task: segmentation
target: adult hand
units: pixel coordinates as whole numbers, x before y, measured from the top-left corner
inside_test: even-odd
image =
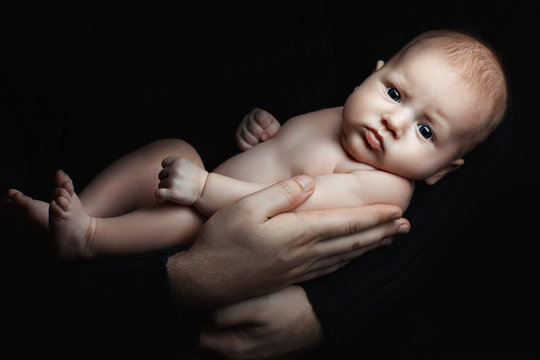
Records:
[[[389,205],[375,205],[356,208],[300,211],[290,212],[307,200],[313,192],[315,184],[313,178],[303,175],[294,178],[281,181],[261,191],[248,196],[214,214],[204,225],[192,247],[169,258],[167,266],[172,293],[183,306],[203,308],[214,308],[252,297],[271,293],[287,286],[333,272],[355,258],[372,249],[389,243],[388,238],[398,232],[408,232],[409,222],[401,217],[400,207]]]
[[[228,359],[271,359],[280,357],[294,358],[298,357],[318,346],[323,342],[323,332],[303,289],[298,286],[290,286],[275,293],[251,299],[222,308],[214,312],[208,328],[201,331],[200,344],[202,349],[217,353]]]

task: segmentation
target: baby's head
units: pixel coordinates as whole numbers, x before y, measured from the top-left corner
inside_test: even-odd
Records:
[[[467,139],[462,142],[464,155],[475,147],[489,135],[501,121],[506,111],[507,103],[507,85],[503,69],[497,57],[492,49],[484,43],[473,37],[461,32],[446,30],[434,30],[423,33],[412,40],[401,49],[391,60],[401,61],[409,55],[414,55],[415,51],[438,50],[443,54],[450,65],[456,69],[461,77],[472,89],[471,95],[475,97],[470,109],[478,114],[477,123],[471,123],[471,130]]]
[[[343,110],[343,125],[342,142],[344,147],[355,159],[381,169],[415,180],[424,180],[431,185],[448,173],[465,163],[462,157],[486,138],[501,121],[506,110],[507,98],[507,86],[503,69],[494,52],[482,42],[466,34],[447,30],[434,30],[422,34],[410,41],[386,63],[379,61],[374,72],[349,96]]]

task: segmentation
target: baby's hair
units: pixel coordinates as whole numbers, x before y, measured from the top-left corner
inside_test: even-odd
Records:
[[[507,108],[508,96],[507,81],[503,67],[497,55],[490,46],[472,35],[458,31],[441,29],[428,31],[417,36],[408,43],[396,54],[396,58],[400,58],[414,49],[430,48],[442,50],[448,55],[449,64],[461,70],[463,79],[471,84],[479,92],[476,101],[481,102],[479,114],[488,114],[487,119],[478,130],[472,132],[469,146],[462,153],[466,153],[483,140],[494,130],[504,117]]]

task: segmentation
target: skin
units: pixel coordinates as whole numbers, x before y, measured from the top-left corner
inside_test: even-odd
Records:
[[[355,158],[374,165],[396,168],[403,161],[427,159],[433,156],[433,151],[447,163],[444,167],[434,169],[431,161],[421,163],[426,166],[416,168],[419,172],[402,174],[413,177],[425,177],[426,171],[432,175],[426,178],[428,184],[434,184],[447,173],[456,169],[463,164],[463,160],[454,154],[459,145],[459,136],[468,130],[463,122],[475,120],[471,114],[458,112],[457,118],[438,117],[437,127],[431,124],[429,115],[436,116],[449,107],[456,108],[455,100],[468,102],[468,86],[450,87],[451,92],[434,93],[436,103],[441,103],[440,107],[427,107],[420,100],[422,94],[432,96],[428,88],[410,88],[415,79],[409,79],[415,67],[399,73],[400,77],[393,77],[391,71],[394,65],[391,60],[386,66],[380,60],[373,75],[354,91],[347,101],[343,125],[359,131],[343,132],[343,146],[351,148]],[[324,343],[321,327],[302,289],[289,287],[273,294],[241,302],[215,311],[213,331],[203,331],[201,335],[201,347],[229,358],[257,359],[264,358],[294,358]],[[244,134],[245,142],[252,146],[263,140],[261,136],[265,131],[260,123],[273,123],[271,114],[261,114],[261,109],[255,109],[250,115],[252,124],[243,124],[239,131]],[[374,149],[366,140],[366,129],[375,129],[382,138],[384,149]],[[406,141],[410,143],[408,157],[400,159],[400,154],[392,152],[397,141]],[[437,138],[437,143],[418,137],[421,125],[429,126]],[[443,84],[453,78],[452,69],[445,69],[450,71],[429,75],[433,80]],[[427,57],[416,65],[430,72],[437,69],[436,59]],[[379,111],[366,114],[360,109],[366,106],[364,98]],[[449,120],[456,124],[452,132],[445,125]],[[395,102],[396,94],[388,88],[398,91],[400,102]],[[257,121],[256,114],[267,119]],[[447,141],[446,145],[439,143],[443,139]]]
[[[336,206],[351,206],[378,203],[391,203],[406,209],[413,188],[412,183],[403,180],[423,180],[432,185],[465,163],[460,154],[470,139],[466,135],[480,126],[486,117],[479,115],[473,103],[477,94],[470,84],[461,77],[458,69],[448,63],[443,52],[430,48],[410,52],[398,59],[393,58],[387,65],[379,61],[373,74],[354,90],[342,108],[327,109],[291,118],[278,132],[270,115],[260,116],[260,121],[271,128],[260,132],[261,139],[275,133],[275,137],[228,160],[211,173],[175,156],[168,157],[164,162],[156,198],[194,206],[201,212],[208,215],[239,198],[268,186],[270,181],[303,173],[316,176],[317,190],[304,207],[321,209]],[[247,148],[254,142],[254,136],[246,135],[247,140],[240,140],[240,144]],[[251,127],[258,132],[261,127],[260,123],[253,121]],[[239,132],[247,133],[245,124],[241,124]],[[280,166],[267,166],[276,163]]]
[[[476,97],[476,93],[466,81],[462,80],[458,71],[447,63],[437,50],[427,50],[408,55],[400,61],[392,59],[386,66],[382,60],[377,63],[376,71],[363,82],[348,98],[344,107],[342,144],[352,156],[359,161],[413,180],[424,180],[430,184],[434,184],[447,173],[460,167],[465,162],[459,155],[463,145],[464,134],[480,125],[483,118],[476,116],[472,102]],[[374,134],[377,139],[374,148],[365,139]]]
[[[350,259],[382,245],[388,245],[391,235],[408,232],[410,224],[400,217],[401,211],[397,206],[377,205],[345,209],[332,209],[297,212],[286,212],[302,204],[313,192],[309,177],[304,176],[300,179],[288,179],[248,196],[218,212],[206,223],[192,247],[169,258],[167,265],[172,293],[181,304],[193,308],[219,308],[212,313],[208,327],[203,327],[200,340],[202,349],[233,359],[281,358],[284,353],[296,357],[324,343],[322,328],[302,288],[297,286],[285,286],[313,275],[317,276],[333,271],[347,263]],[[277,291],[267,295],[255,296],[268,291]],[[324,257],[320,255],[328,252],[337,254]],[[339,254],[339,248],[347,251]]]
[[[173,293],[183,306],[191,308],[210,309],[229,304],[251,297],[270,293],[286,286],[331,272],[344,265],[354,258],[382,244],[381,240],[399,232],[403,233],[409,231],[409,223],[400,217],[402,212],[397,206],[379,205],[359,207],[291,212],[307,200],[313,193],[315,186],[313,178],[304,175],[281,181],[261,191],[246,197],[218,212],[205,223],[192,247],[171,257],[167,266]],[[231,259],[242,259],[242,262],[231,262]]]
[[[49,212],[50,232],[62,257],[71,258],[138,253],[176,245],[189,245],[203,222],[200,215],[187,207],[175,208],[169,202],[195,207],[202,215],[209,216],[238,199],[265,188],[281,179],[306,174],[315,177],[316,191],[295,211],[370,205],[379,203],[394,204],[405,210],[413,191],[413,180],[423,179],[432,185],[447,173],[459,167],[464,161],[458,155],[468,139],[465,135],[483,120],[470,104],[475,94],[471,87],[446,60],[444,54],[435,49],[422,47],[388,63],[378,62],[375,72],[353,91],[343,107],[320,110],[292,118],[272,137],[249,150],[227,160],[211,173],[205,170],[196,151],[190,148],[186,156],[176,153],[162,161],[156,198],[162,202],[156,206],[148,200],[151,191],[141,191],[141,186],[133,181],[142,175],[126,176],[115,166],[109,184],[131,189],[128,203],[123,205],[129,212],[116,216],[105,206],[106,217],[93,215],[74,191],[67,174],[60,175]],[[147,166],[146,152],[140,151],[131,160],[142,164],[134,174],[144,173],[143,169],[155,169],[155,165]],[[120,207],[109,200],[112,209]],[[108,187],[98,182],[98,189]],[[270,131],[260,135],[268,138]],[[150,189],[156,183],[148,182]],[[269,127],[275,126],[270,118]]]
[[[341,143],[346,152],[355,159],[374,169],[384,170],[401,177],[425,179],[429,183],[434,183],[447,173],[455,169],[464,162],[461,158],[455,156],[461,146],[459,139],[470,129],[463,125],[477,119],[464,110],[463,102],[472,97],[464,82],[459,82],[453,69],[433,54],[429,54],[399,69],[391,61],[386,65],[379,63],[375,73],[362,84],[348,99],[343,111]],[[226,322],[221,335],[231,335],[231,327],[249,330],[244,321],[255,314],[253,303],[266,302],[276,305],[268,310],[277,316],[270,316],[260,323],[260,330],[266,331],[261,347],[250,347],[257,349],[250,355],[262,354],[266,357],[272,357],[278,350],[267,345],[280,336],[277,332],[270,331],[273,325],[280,324],[278,328],[293,329],[291,322],[279,315],[277,311],[283,299],[294,308],[307,315],[294,319],[306,325],[307,329],[299,341],[294,344],[290,342],[284,348],[287,352],[314,346],[322,341],[320,327],[301,290],[286,288],[259,300],[249,300],[236,304],[237,314],[244,313],[245,317],[232,317],[231,322]],[[208,222],[207,230],[201,231],[202,235],[192,248],[177,259],[170,258],[168,269],[172,280],[184,272],[179,269],[190,264],[202,271],[202,276],[227,266],[218,261],[214,264],[211,256],[204,248],[212,249],[216,230],[232,221],[231,214],[255,214],[255,205],[247,206],[245,201],[240,201],[238,207],[226,208],[224,219],[217,216],[215,222]],[[304,197],[295,194],[299,191],[280,183],[260,193],[273,195],[267,199],[272,212],[254,218],[257,222],[245,227],[239,224],[233,233],[240,242],[254,238],[255,234],[246,232],[276,218],[287,223],[280,215],[285,211],[295,209],[307,200],[304,194],[312,195],[312,189],[320,186],[305,186],[306,178],[293,180],[298,184]],[[297,255],[306,253],[302,245],[290,247],[284,254],[297,254],[291,258],[287,256],[288,266],[277,269],[287,275],[276,280],[273,273],[265,291],[276,291],[289,281],[304,280],[306,275],[315,272],[314,277],[324,273],[318,268],[305,267],[305,263],[314,264],[314,259]],[[69,179],[60,174],[50,211],[51,225],[84,209],[73,190]],[[377,222],[352,226],[348,219],[346,225],[341,224],[341,230],[330,234],[329,238],[337,237],[348,239],[347,249],[358,249],[366,244],[358,239],[351,241],[350,235],[358,230],[377,228]],[[314,257],[325,264],[327,270],[331,272],[351,259],[336,256],[335,250],[324,256],[316,251]],[[316,212],[307,216],[311,221],[299,226],[304,239],[315,224],[312,220],[316,217],[320,220],[329,213]],[[248,291],[244,288],[235,289],[234,284],[230,291],[238,295],[217,299],[222,305],[240,300],[236,296],[245,296]],[[257,332],[245,331],[246,336],[243,341],[244,345],[255,344]],[[376,238],[380,239],[396,232],[398,228],[390,226],[381,232],[380,227]],[[429,126],[437,141],[425,141],[425,129],[421,131],[419,125]],[[190,294],[197,294],[198,288],[208,291],[208,284],[190,283]],[[219,351],[218,342],[207,336],[203,346]],[[425,70],[428,85],[415,83],[419,78],[414,74]],[[276,206],[276,194],[282,194],[289,202],[287,206]],[[308,244],[322,244],[320,234],[307,236]],[[214,290],[228,281],[237,282],[238,276],[234,280],[223,278],[211,286]],[[293,235],[298,239],[298,229],[294,229],[293,234],[288,231],[279,234],[281,240]],[[11,202],[22,203],[21,194],[12,192],[10,198]],[[414,162],[414,173],[409,173],[407,167],[399,167],[407,161]],[[225,252],[218,252],[214,259],[230,262]],[[365,98],[378,93],[381,98],[373,98],[371,102],[361,105]],[[399,140],[406,150],[402,153],[394,150]],[[379,215],[377,219],[397,225],[386,217]],[[381,245],[372,239],[367,249]],[[196,269],[189,276],[193,279],[199,279]],[[226,313],[230,307],[224,307],[215,314]],[[267,230],[257,233],[263,235],[276,232]],[[461,116],[449,116],[455,109]],[[300,218],[295,214],[294,222],[295,226]],[[253,280],[262,280],[260,276],[252,276]],[[297,264],[302,264],[299,271],[295,271]],[[266,240],[276,238],[273,234],[268,236]],[[441,86],[445,92],[436,92]],[[346,214],[338,212],[340,219]],[[62,229],[62,224],[52,226]],[[255,261],[252,265],[262,266]],[[400,158],[406,152],[408,157]],[[420,100],[425,96],[429,101]],[[245,271],[236,275],[246,275]],[[200,256],[206,253],[211,257]],[[271,269],[277,264],[272,262]],[[275,250],[281,247],[273,245]],[[260,252],[267,256],[268,252]]]

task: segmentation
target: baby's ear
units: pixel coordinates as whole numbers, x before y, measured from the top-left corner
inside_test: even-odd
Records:
[[[433,185],[439,181],[441,179],[448,173],[456,170],[464,164],[464,159],[460,158],[452,161],[440,170],[435,174],[429,177],[424,180],[428,185]]]
[[[378,71],[380,69],[384,66],[385,62],[382,60],[378,60],[376,64],[376,66],[374,70],[372,71],[374,72]]]

